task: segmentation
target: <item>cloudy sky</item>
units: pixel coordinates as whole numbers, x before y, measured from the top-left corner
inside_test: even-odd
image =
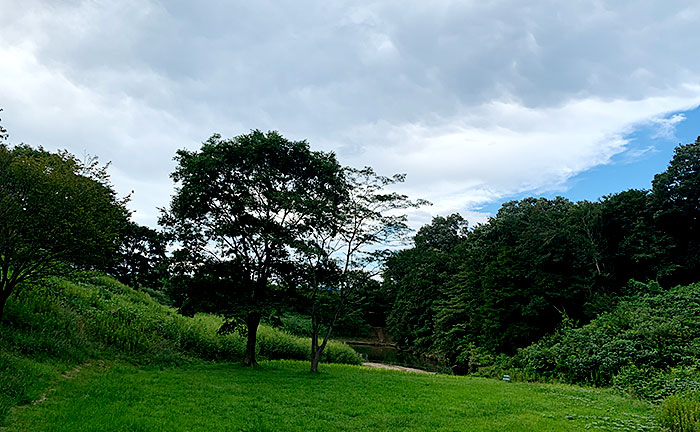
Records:
[[[197,1],[106,0],[76,1],[0,0],[0,106],[13,143],[24,142],[53,150],[65,148],[78,155],[91,154],[112,162],[112,179],[122,195],[134,191],[131,204],[135,220],[155,227],[159,207],[166,206],[172,193],[171,173],[176,148],[195,148],[215,131],[229,137],[254,129],[277,130],[289,139],[307,139],[313,148],[335,151],[344,165],[371,166],[383,174],[408,173],[402,192],[432,201],[435,205],[411,216],[415,225],[428,221],[431,215],[459,211],[473,222],[482,221],[505,200],[530,195],[562,195],[577,199],[591,199],[630,187],[647,188],[653,174],[664,169],[676,143],[693,141],[700,132],[700,57],[695,54],[700,43],[700,6],[694,1],[405,1]]]

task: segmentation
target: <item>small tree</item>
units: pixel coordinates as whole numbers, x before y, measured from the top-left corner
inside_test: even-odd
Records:
[[[345,178],[349,193],[337,208],[337,224],[325,230],[315,230],[310,234],[304,258],[309,277],[312,307],[311,316],[312,321],[311,372],[317,372],[320,359],[339,317],[345,312],[348,301],[353,295],[357,287],[367,283],[367,279],[377,275],[380,265],[389,253],[388,248],[404,240],[409,230],[403,210],[429,203],[423,200],[411,201],[407,196],[392,192],[387,192],[384,188],[404,181],[405,176],[400,174],[389,177],[377,175],[370,167],[361,170],[345,168]]]
[[[181,245],[179,267],[205,281],[199,270],[205,265],[220,264],[216,274],[234,276],[238,281],[227,277],[223,286],[230,291],[225,295],[231,300],[222,303],[219,311],[231,320],[227,326],[246,323],[247,341],[244,364],[256,365],[255,352],[257,329],[263,312],[270,307],[271,283],[280,282],[288,265],[291,251],[300,246],[302,237],[312,230],[323,230],[323,226],[333,222],[333,213],[344,192],[340,168],[333,154],[311,151],[306,141],[288,141],[276,132],[265,133],[256,130],[226,141],[215,134],[197,151],[180,150],[177,154],[178,167],[172,176],[179,185],[169,210],[163,213],[161,223]]]
[[[120,225],[126,220],[125,200],[118,200],[109,180],[105,167],[100,167],[95,160],[85,163],[66,152],[53,153],[23,145],[12,148],[0,143],[0,319],[8,297],[25,283],[59,273],[66,266],[106,269],[116,247]]]

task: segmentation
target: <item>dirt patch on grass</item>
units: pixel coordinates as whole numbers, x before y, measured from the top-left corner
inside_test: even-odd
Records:
[[[370,362],[366,362],[362,364],[364,366],[372,368],[384,369],[395,370],[399,371],[416,373],[431,374],[435,374],[435,372],[432,372],[414,368],[406,367],[395,365],[390,365],[379,363]]]

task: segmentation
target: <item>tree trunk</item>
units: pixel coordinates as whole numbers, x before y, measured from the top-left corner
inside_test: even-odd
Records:
[[[318,364],[319,366],[321,356],[326,346],[331,334],[332,330],[332,326],[329,326],[327,331],[321,344],[318,344],[318,331],[315,331],[312,340],[312,345],[314,348],[312,352],[311,368],[310,372],[314,373],[318,373]]]
[[[319,326],[315,312],[315,302],[314,304],[311,317],[312,318],[311,355],[311,365],[310,372],[314,373],[318,373],[318,364],[320,360],[320,355],[318,352],[318,346]]]
[[[9,297],[11,290],[7,287],[0,287],[0,324],[2,321],[4,313],[4,309],[6,302]]]
[[[311,367],[310,372],[314,373],[318,373],[318,365],[319,365],[322,352],[322,349],[317,348],[313,354],[311,362]]]
[[[260,312],[249,312],[246,319],[247,331],[247,339],[246,350],[244,360],[244,365],[249,366],[257,366],[256,355],[255,351],[256,347],[256,342],[257,332],[261,317]]]

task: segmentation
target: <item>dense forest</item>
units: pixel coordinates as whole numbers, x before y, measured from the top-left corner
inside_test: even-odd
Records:
[[[696,323],[696,288],[673,288],[698,282],[700,259],[700,138],[694,143],[678,146],[667,170],[654,176],[650,190],[630,190],[608,195],[595,202],[572,202],[564,198],[529,198],[505,203],[487,222],[468,229],[460,215],[438,217],[417,232],[413,247],[400,251],[386,261],[382,290],[394,300],[386,322],[400,345],[444,359],[458,372],[473,372],[498,362],[511,368],[517,365],[574,382],[606,384],[625,366],[692,366],[697,358],[696,335],[691,330]],[[598,364],[563,367],[560,363],[574,356],[590,356],[599,355]],[[644,338],[637,319],[644,316],[646,331],[656,334]],[[670,345],[686,354],[664,355]],[[546,367],[533,357],[537,350],[550,366]],[[602,351],[611,350],[609,357],[617,357],[612,367]],[[556,356],[556,349],[569,349],[568,355]],[[626,339],[623,333],[638,331],[637,336]],[[621,318],[623,308],[630,317]],[[600,327],[606,321],[607,332]]]

